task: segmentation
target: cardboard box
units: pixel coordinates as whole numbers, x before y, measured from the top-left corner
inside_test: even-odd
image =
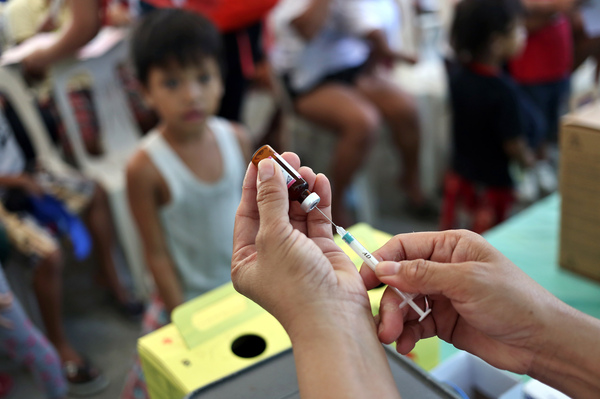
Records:
[[[253,367],[259,367],[289,349],[291,345],[288,335],[275,318],[253,302],[235,291],[232,284],[227,284],[177,307],[172,314],[172,323],[143,337],[138,340],[138,350],[150,397],[154,399],[165,399],[180,398],[199,388],[209,386]],[[430,370],[439,363],[439,342],[436,337],[419,342],[409,357],[425,370]],[[348,230],[370,250],[376,250],[389,240],[389,235],[373,229],[366,224],[354,226]],[[381,288],[369,292],[373,312],[378,313],[379,303],[385,289]],[[362,262],[358,256],[349,250],[347,254],[358,267]],[[348,249],[340,240],[338,244],[343,248]]]
[[[560,185],[562,200],[561,210],[560,253],[559,260],[560,266],[587,277],[600,281],[600,102],[596,102],[564,117],[562,121],[561,136]]]
[[[447,383],[452,386],[453,385],[459,388],[470,398],[509,399],[522,399],[522,382],[516,377],[506,372],[493,367],[482,360],[466,352],[462,351],[450,357],[434,369],[431,373],[432,376],[442,383]]]

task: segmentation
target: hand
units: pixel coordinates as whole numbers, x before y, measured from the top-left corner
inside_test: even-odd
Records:
[[[543,345],[543,333],[552,322],[552,309],[560,308],[560,301],[536,283],[479,235],[465,231],[449,231],[437,233],[416,233],[396,236],[374,253],[377,258],[392,262],[381,262],[376,269],[376,275],[365,267],[360,270],[368,289],[373,288],[381,282],[396,287],[402,291],[427,295],[432,310],[431,314],[420,323],[415,312],[407,307],[399,309],[400,300],[390,289],[384,293],[380,308],[379,339],[385,343],[397,342],[397,350],[404,354],[408,353],[419,339],[436,336],[485,360],[493,366],[519,373],[526,373],[530,368],[536,354]]]
[[[36,180],[29,175],[24,174],[18,177],[18,187],[25,191],[30,195],[36,197],[41,197],[44,193],[44,189],[38,184]]]
[[[232,279],[235,287],[239,292],[255,301],[277,318],[290,334],[297,329],[302,329],[305,321],[312,319],[316,316],[331,317],[331,313],[355,316],[360,313],[371,320],[370,307],[365,287],[354,265],[344,253],[334,242],[330,223],[316,211],[306,213],[300,209],[299,204],[289,202],[287,189],[280,168],[271,160],[262,160],[259,165],[259,177],[257,181],[257,169],[252,163],[248,168],[243,185],[242,199],[236,215],[232,264]],[[327,178],[320,174],[316,176],[309,168],[300,168],[299,172],[309,184],[309,189],[319,194],[322,199],[318,207],[330,215],[331,190]],[[283,156],[296,170],[300,164],[298,156],[286,152]]]
[[[55,20],[54,16],[49,14],[50,15],[47,15],[39,26],[37,30],[38,33],[43,32],[51,32],[57,29],[58,27],[55,21]]]
[[[377,338],[366,289],[354,265],[333,240],[331,225],[317,212],[304,213],[296,202],[290,205],[287,189],[280,169],[271,158],[259,162],[259,177],[257,183],[257,168],[252,164],[248,167],[243,187],[242,199],[236,215],[232,264],[232,280],[236,289],[259,304],[277,318],[289,335],[292,343],[300,393],[303,398],[337,397],[363,397],[398,398],[398,394],[384,351]],[[321,196],[320,207],[326,214],[330,214],[331,191],[327,178],[322,175],[315,176],[309,168],[300,168],[299,172],[309,184],[309,188]],[[300,163],[296,155],[287,153],[282,155],[296,170]]]
[[[408,53],[398,51],[397,53],[396,51],[394,57],[396,61],[407,63],[411,65],[414,65],[418,63],[419,59],[417,55],[412,55]]]
[[[21,62],[22,67],[25,77],[31,80],[40,80],[44,78],[46,74],[46,71],[49,66],[49,61],[48,63],[45,49],[39,49],[30,54],[24,58]]]

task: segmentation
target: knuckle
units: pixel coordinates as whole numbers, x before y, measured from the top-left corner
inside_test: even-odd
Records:
[[[428,269],[429,271],[428,262],[424,259],[418,259],[412,262],[412,267],[408,269],[408,278],[415,282],[425,282],[428,277]]]

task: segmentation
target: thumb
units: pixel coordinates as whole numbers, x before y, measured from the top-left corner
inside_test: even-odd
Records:
[[[440,263],[422,259],[392,262],[385,261],[378,264],[375,271],[378,278],[382,283],[398,288],[401,291],[431,295],[440,294],[452,299],[456,292],[460,292],[460,287],[464,285],[466,278],[462,264]]]
[[[258,165],[257,190],[257,202],[261,225],[272,226],[283,222],[289,224],[289,195],[280,168],[273,159],[262,159]]]

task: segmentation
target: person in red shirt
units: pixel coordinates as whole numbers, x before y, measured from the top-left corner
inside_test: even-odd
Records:
[[[538,180],[539,188],[546,193],[553,191],[558,187],[555,172],[549,164],[547,146],[548,142],[553,142],[557,140],[559,118],[569,92],[570,82],[570,76],[573,66],[573,37],[569,13],[574,7],[575,0],[524,0],[524,4],[528,11],[526,22],[528,37],[524,50],[516,57],[509,62],[508,68],[510,73],[533,103],[537,106],[545,119],[546,129],[540,140],[536,144],[536,150],[539,160],[535,168],[536,172],[533,177]]]

